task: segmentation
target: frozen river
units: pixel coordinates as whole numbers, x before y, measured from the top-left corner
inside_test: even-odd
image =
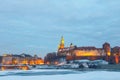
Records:
[[[64,70],[60,70],[56,69],[55,71],[55,69],[51,70],[47,69],[48,70],[35,70],[23,71],[19,70],[9,71],[0,71],[0,80],[120,80],[120,72],[110,71],[80,71]]]

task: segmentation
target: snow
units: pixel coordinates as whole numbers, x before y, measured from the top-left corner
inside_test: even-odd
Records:
[[[1,76],[4,74],[8,74],[10,72],[14,73],[18,73],[23,72],[23,73],[36,72],[47,72],[49,73],[51,71],[57,72],[55,71],[60,72],[68,72],[66,71],[71,72],[71,70],[31,70],[29,71],[0,71],[0,80],[120,80],[120,75],[119,77],[120,72],[108,71],[89,71],[85,72],[79,71],[80,72],[76,71],[76,73],[65,74],[51,75],[37,75],[25,76],[15,75]],[[73,72],[75,72],[74,70]]]

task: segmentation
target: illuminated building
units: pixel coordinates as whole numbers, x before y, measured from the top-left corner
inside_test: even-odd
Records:
[[[100,59],[105,60],[109,62],[118,63],[120,62],[119,58],[120,56],[120,47],[111,48],[109,43],[105,42],[107,43],[104,43],[102,48],[97,48],[93,46],[81,47],[74,46],[73,44],[69,44],[71,45],[69,47],[65,47],[65,45],[63,49],[63,46],[61,49],[61,41],[60,44],[60,48],[59,46],[57,54],[60,59],[73,60],[85,59],[94,60]],[[111,50],[112,48],[112,52]],[[62,39],[61,40],[62,42]],[[61,60],[60,61],[61,63]]]
[[[112,53],[111,56],[112,56],[111,59],[112,63],[116,63],[116,64],[120,63],[120,47],[118,46],[117,46],[113,48],[112,47],[111,52]]]
[[[12,69],[17,69],[15,68],[19,69],[17,68],[24,70],[28,70],[29,69],[27,65],[43,65],[44,64],[44,60],[43,60],[39,57],[32,57],[31,55],[25,54],[24,53],[20,55],[13,54],[15,55],[11,54],[10,56],[10,54],[6,54],[2,56],[1,64],[0,68],[1,66],[1,70]]]
[[[12,55],[6,54],[4,54],[2,58],[2,64],[5,65],[12,65]]]
[[[44,60],[43,60],[40,58],[39,58],[35,60],[35,64],[37,65],[41,65],[44,64]]]

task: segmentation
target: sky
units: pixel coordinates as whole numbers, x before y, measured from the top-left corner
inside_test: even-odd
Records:
[[[91,46],[102,47],[103,42],[109,42],[111,45],[111,47],[118,46],[120,46],[120,0],[0,0],[0,55],[8,53],[14,54],[18,54],[25,53],[33,55],[36,54],[39,56],[45,56],[47,52],[52,52],[57,51],[58,45],[60,42],[61,36],[64,36],[65,42],[65,46],[69,46],[70,43],[73,43],[74,45],[81,46]]]

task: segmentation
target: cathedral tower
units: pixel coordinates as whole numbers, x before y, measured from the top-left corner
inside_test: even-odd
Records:
[[[63,49],[64,47],[64,37],[62,35],[61,39],[58,49]]]

